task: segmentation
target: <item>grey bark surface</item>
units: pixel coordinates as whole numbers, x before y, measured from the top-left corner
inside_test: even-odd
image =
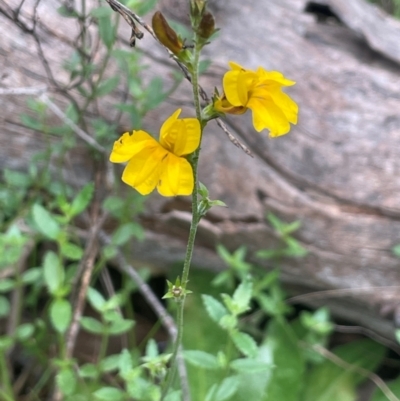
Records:
[[[249,146],[255,157],[251,158],[231,144],[216,124],[210,123],[205,132],[199,175],[209,189],[212,198],[223,200],[229,208],[214,208],[201,223],[194,258],[194,265],[218,270],[225,267],[214,252],[216,243],[221,243],[231,250],[245,244],[253,261],[264,264],[253,256],[255,251],[278,246],[279,238],[264,218],[269,211],[286,221],[301,220],[302,226],[294,235],[310,253],[306,258],[281,261],[282,278],[293,295],[322,290],[354,289],[352,293],[342,292],[302,300],[314,305],[327,304],[340,317],[370,328],[387,337],[393,338],[394,321],[381,313],[399,303],[400,263],[390,249],[400,241],[400,23],[362,0],[324,1],[343,23],[328,21],[322,23],[305,11],[308,2],[301,0],[263,1],[249,0],[245,2],[213,2],[217,23],[221,30],[220,37],[208,47],[206,53],[214,62],[201,82],[211,95],[214,86],[221,87],[221,78],[230,59],[248,68],[262,67],[280,71],[298,83],[289,91],[300,107],[300,122],[287,136],[273,140],[254,131],[249,113],[227,119],[232,132]],[[182,260],[190,218],[189,199],[166,199],[153,195],[142,218],[146,228],[146,241],[135,245],[131,255],[133,262],[150,264],[159,269],[167,269],[171,263]],[[3,38],[0,47],[0,89],[47,84],[51,88],[33,39],[0,14],[0,30]],[[20,96],[0,96],[0,164],[2,168],[26,169],[30,154],[47,146],[43,134],[27,130],[21,125],[20,114],[27,112],[26,99]],[[58,82],[67,79],[61,67],[62,60],[72,52],[71,22],[60,17],[51,6],[42,2],[39,7],[43,50]],[[156,134],[163,119],[183,103],[183,115],[192,115],[189,84],[184,84],[161,109],[149,113],[146,127]],[[93,167],[83,146],[76,149],[64,163],[65,173],[79,184],[91,178]],[[156,63],[165,53],[147,37],[136,45],[151,55],[152,65],[147,74],[167,77],[172,65],[170,61]],[[98,109],[106,116],[114,98],[104,100]],[[22,10],[28,14],[33,10],[28,1]],[[176,9],[185,15],[184,6],[179,1]],[[122,34],[128,39],[130,30],[122,28]],[[54,95],[61,105],[66,103],[61,97]]]

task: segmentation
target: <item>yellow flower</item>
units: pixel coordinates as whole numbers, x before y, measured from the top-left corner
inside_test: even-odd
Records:
[[[214,108],[218,111],[225,113],[236,114],[242,114],[248,109],[252,109],[253,122],[254,128],[259,132],[265,129],[269,129],[271,138],[289,133],[290,127],[290,123],[295,124],[297,123],[298,106],[289,96],[282,91],[282,86],[290,86],[295,84],[295,82],[287,79],[280,73],[276,71],[267,71],[260,67],[255,71],[247,70],[233,62],[228,63],[232,70],[224,74],[223,81],[224,94],[214,102]]]
[[[196,118],[177,119],[182,109],[178,109],[164,122],[161,128],[159,142],[143,130],[133,131],[132,135],[125,133],[115,142],[110,158],[111,162],[117,163],[128,162],[122,176],[122,181],[136,189],[141,195],[146,195],[153,191],[156,186],[161,195],[166,196],[189,195],[193,192],[194,182],[192,166],[184,156],[194,152],[199,146],[201,134],[200,123]]]

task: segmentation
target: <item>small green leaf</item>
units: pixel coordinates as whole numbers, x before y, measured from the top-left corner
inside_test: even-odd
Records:
[[[96,334],[102,334],[106,332],[107,332],[107,330],[100,321],[97,320],[91,317],[81,317],[80,322],[81,326],[87,331]]]
[[[209,353],[199,350],[184,350],[184,356],[185,360],[192,365],[202,368],[212,370],[219,369],[219,365],[217,357]]]
[[[50,309],[50,317],[53,327],[61,334],[65,333],[71,321],[72,315],[72,311],[71,304],[67,300],[63,299],[57,299],[52,302]]]
[[[99,373],[97,368],[94,364],[90,363],[87,363],[79,367],[79,376],[82,378],[92,378],[94,379],[98,377]]]
[[[10,311],[10,304],[7,298],[3,296],[0,296],[0,318],[5,317],[7,317]]]
[[[5,169],[3,173],[3,175],[5,182],[9,185],[13,187],[22,188],[28,188],[32,183],[32,179],[28,176],[30,175],[26,174],[16,171],[7,169]]]
[[[14,288],[16,284],[15,281],[16,280],[5,278],[0,281],[0,293],[4,293],[8,292]]]
[[[127,319],[121,319],[115,321],[111,323],[111,325],[108,329],[108,333],[111,335],[117,335],[122,334],[128,331],[133,327],[135,322],[133,320]]]
[[[142,16],[153,10],[156,5],[158,2],[158,0],[145,0],[147,1],[142,1],[138,2],[134,8],[137,14],[141,16]]]
[[[118,86],[120,78],[118,75],[116,75],[112,77],[101,82],[97,88],[96,92],[96,96],[99,97],[104,96],[110,93],[111,92]]]
[[[58,387],[63,395],[67,396],[72,395],[75,391],[77,383],[77,382],[74,371],[70,368],[68,367],[64,367],[56,376],[56,382]]]
[[[222,303],[217,300],[211,296],[203,294],[202,296],[202,300],[207,312],[211,319],[217,323],[219,323],[222,317],[223,317],[229,313]]]
[[[87,293],[87,297],[89,302],[93,308],[100,312],[102,312],[104,307],[106,303],[106,301],[102,294],[98,291],[92,287],[89,287]]]
[[[252,358],[257,354],[257,345],[255,341],[251,336],[246,333],[241,332],[237,331],[230,332],[230,336],[235,345],[240,352],[245,355]]]
[[[392,248],[392,251],[394,255],[395,256],[400,258],[400,244],[397,245]]]
[[[32,337],[33,333],[34,335],[35,328],[33,324],[29,323],[24,323],[17,327],[16,332],[16,338],[20,341],[25,341]]]
[[[42,206],[38,204],[34,204],[32,209],[32,213],[33,219],[39,231],[46,237],[53,240],[57,239],[60,233],[60,226],[50,213]]]
[[[94,189],[94,184],[92,183],[87,183],[82,189],[74,199],[71,205],[71,207],[69,212],[69,216],[72,217],[79,215],[81,213],[87,208],[93,197]]]
[[[111,49],[113,44],[114,44],[116,31],[115,32],[115,27],[110,16],[104,16],[100,18],[98,18],[98,23],[99,33],[102,40],[105,45],[108,49]]]
[[[69,242],[62,242],[60,248],[61,254],[66,258],[74,261],[81,260],[83,256],[83,249],[79,246]]]
[[[38,281],[42,278],[42,269],[37,267],[35,268],[31,268],[24,272],[22,276],[22,282],[25,284],[31,284]]]
[[[131,371],[133,366],[132,359],[131,355],[127,349],[123,349],[120,355],[119,362],[119,366],[120,373],[123,377],[125,375],[130,371]]]
[[[132,237],[135,237],[142,240],[144,236],[143,232],[143,228],[137,223],[133,222],[129,222],[118,227],[118,229],[113,233],[112,238],[112,244],[117,246],[121,246],[128,242]]]
[[[100,363],[100,368],[101,372],[109,372],[115,370],[117,370],[119,367],[120,358],[120,354],[115,354],[117,355],[111,355],[104,358]]]
[[[120,401],[124,399],[124,392],[121,390],[117,388],[113,387],[104,387],[94,392],[93,394],[95,398],[101,401]]]
[[[57,12],[62,16],[66,18],[78,18],[79,16],[79,15],[74,8],[70,7],[63,6],[57,8]]]
[[[267,363],[250,358],[241,358],[235,360],[230,363],[230,367],[234,370],[238,372],[249,373],[259,373],[263,372],[266,374],[271,370],[272,366],[271,364],[267,364]]]
[[[233,295],[233,302],[235,303],[236,307],[238,310],[238,314],[242,313],[249,309],[249,306],[252,295],[253,284],[250,278],[246,278],[246,279],[242,281],[235,291]]]
[[[207,394],[205,401],[225,401],[230,399],[235,394],[238,389],[238,377],[234,376],[231,376],[224,379],[221,384],[212,386]]]
[[[146,347],[146,351],[145,353],[146,357],[153,358],[157,357],[158,355],[159,354],[157,345],[154,339],[151,339],[147,342]]]
[[[55,294],[61,287],[64,281],[65,275],[63,267],[62,267],[58,257],[54,252],[50,251],[46,253],[44,260],[44,277],[46,285],[48,289],[51,294]]]

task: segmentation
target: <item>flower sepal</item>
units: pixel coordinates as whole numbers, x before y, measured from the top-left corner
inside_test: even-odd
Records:
[[[176,302],[180,302],[189,294],[193,292],[189,290],[188,290],[181,285],[180,277],[178,276],[176,279],[175,284],[171,283],[168,279],[167,281],[168,289],[167,293],[161,298],[164,299],[173,298]]]
[[[209,197],[209,192],[206,186],[200,182],[199,184],[199,188],[198,193],[199,194],[201,198],[198,203],[198,212],[199,218],[204,217],[206,214],[212,207],[217,206],[227,207],[227,206],[223,201],[219,200],[211,200]]]

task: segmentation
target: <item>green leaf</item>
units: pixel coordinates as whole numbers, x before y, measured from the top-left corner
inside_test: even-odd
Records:
[[[157,344],[154,339],[151,338],[147,343],[146,345],[146,349],[145,353],[146,357],[151,358],[156,358],[159,354]]]
[[[56,376],[56,380],[57,386],[60,390],[63,395],[67,396],[72,395],[75,391],[77,383],[77,382],[74,371],[70,368],[68,367],[64,367]]]
[[[146,94],[143,100],[144,104],[143,105],[144,110],[148,110],[155,109],[159,104],[163,102],[168,95],[168,92],[163,93],[163,80],[159,77],[154,77],[150,82],[146,90]]]
[[[124,393],[122,390],[112,387],[104,387],[94,392],[93,394],[95,398],[101,401],[119,401],[124,399]]]
[[[206,401],[222,401],[229,400],[236,392],[238,388],[238,380],[236,376],[232,376],[224,379],[221,384],[211,387],[209,392],[206,397]]]
[[[208,314],[211,319],[217,323],[219,323],[222,317],[223,317],[228,314],[228,312],[224,305],[213,297],[208,295],[203,294],[202,296],[202,300]]]
[[[10,311],[10,304],[7,298],[3,296],[0,296],[0,318],[5,317],[7,317]]]
[[[50,251],[46,253],[44,260],[44,264],[43,269],[45,282],[48,289],[51,294],[55,294],[61,287],[64,281],[65,274],[58,257],[54,252]]]
[[[52,302],[50,309],[50,317],[53,327],[61,334],[65,333],[71,321],[72,315],[72,311],[71,304],[67,300],[63,299],[57,299]]]
[[[76,10],[70,7],[62,6],[58,8],[57,7],[57,12],[62,16],[68,18],[75,18],[79,17],[79,15],[76,11]]]
[[[33,324],[29,323],[25,323],[20,325],[16,328],[16,337],[20,342],[25,341],[32,337],[33,333],[34,335],[35,328]]]
[[[141,16],[142,16],[153,10],[156,5],[158,2],[158,0],[147,0],[143,1],[140,1],[134,8],[137,14]]]
[[[110,93],[111,92],[118,86],[120,78],[118,75],[116,75],[112,77],[101,82],[97,88],[96,92],[96,96],[99,97],[104,96]]]
[[[97,368],[94,364],[90,363],[87,363],[79,367],[79,376],[82,378],[93,378],[93,379],[97,378],[99,373]]]
[[[117,246],[121,246],[128,242],[132,237],[137,237],[135,238],[143,239],[144,235],[143,232],[143,228],[137,223],[133,222],[129,222],[118,227],[118,229],[113,233],[112,238],[112,244]]]
[[[121,375],[123,376],[125,375],[132,370],[133,365],[132,361],[132,357],[127,349],[123,349],[120,355],[118,367]]]
[[[307,376],[304,385],[304,396],[302,401],[354,401],[356,398],[356,386],[366,378],[360,375],[352,368],[346,369],[338,366],[329,360],[327,360],[323,363],[315,366]],[[337,347],[334,351],[335,355],[342,359],[349,364],[354,365],[369,370],[375,369],[381,362],[385,353],[385,348],[371,340],[367,339],[350,343]]]
[[[119,369],[120,358],[120,354],[115,354],[117,355],[111,355],[104,358],[100,363],[100,368],[101,372],[108,372]]]
[[[16,284],[15,281],[16,280],[5,278],[0,281],[0,293],[4,293],[8,292],[14,288]]]
[[[60,233],[60,226],[50,213],[42,206],[38,204],[34,204],[32,209],[32,213],[33,219],[39,231],[46,237],[53,240],[57,239]]]
[[[395,256],[400,258],[400,244],[397,245],[392,248],[392,251],[394,255]]]
[[[72,217],[79,215],[81,213],[87,208],[93,197],[94,189],[94,184],[92,183],[87,183],[82,189],[74,199],[72,202],[70,211],[69,212],[69,216]]]
[[[133,327],[135,322],[133,320],[127,319],[121,319],[115,321],[111,323],[111,325],[108,329],[108,333],[111,335],[117,335],[122,334],[128,331]]]
[[[219,365],[217,357],[209,353],[199,350],[184,350],[184,359],[189,363],[193,365],[201,368],[208,369],[212,370],[219,369]]]
[[[283,229],[284,229],[285,223],[281,221],[278,217],[271,213],[268,213],[266,217],[267,217],[267,219],[272,226],[278,233],[282,233]]]
[[[32,180],[29,176],[28,174],[23,173],[16,171],[5,169],[3,173],[3,175],[5,182],[9,185],[13,187],[23,188],[27,188],[32,184]]]
[[[237,331],[230,332],[230,336],[235,345],[240,352],[245,355],[249,357],[255,357],[255,356],[257,352],[257,345],[255,341],[251,336],[246,333],[241,332]]]
[[[61,254],[66,258],[75,261],[81,260],[83,256],[83,249],[79,246],[75,244],[68,242],[62,242],[60,248]]]
[[[98,291],[92,287],[89,287],[87,293],[87,297],[89,302],[93,308],[100,312],[102,312],[106,303],[106,301],[102,294]]]
[[[100,18],[107,17],[111,16],[112,12],[111,8],[108,6],[102,6],[95,8],[90,11],[90,15],[94,16],[92,17]]]
[[[101,322],[91,317],[81,317],[80,322],[81,326],[87,331],[96,334],[102,334],[106,332],[107,332],[107,330]]]
[[[296,239],[289,237],[285,239],[287,246],[288,247],[284,250],[284,254],[289,257],[305,257],[308,253],[308,251],[302,246],[300,244]]]
[[[260,373],[262,372],[266,373],[271,371],[272,365],[255,359],[249,358],[241,358],[235,360],[230,363],[230,367],[234,370],[238,372],[249,373]]]
[[[269,360],[273,368],[270,372],[269,378],[266,389],[265,401],[272,399],[282,399],[289,401],[298,401],[301,388],[304,378],[305,365],[301,351],[297,344],[297,339],[291,327],[284,319],[273,319],[269,324],[265,343],[260,348],[260,352],[264,361]]]
[[[110,16],[104,16],[100,18],[98,18],[98,23],[99,33],[102,40],[105,45],[108,49],[111,49],[115,41],[115,27]]]
[[[242,281],[235,291],[233,295],[233,301],[238,311],[237,315],[238,314],[242,313],[249,309],[249,306],[252,294],[253,284],[250,278],[246,278],[246,279]]]
[[[35,282],[40,280],[42,277],[42,269],[37,267],[38,268],[31,268],[24,272],[22,276],[22,282],[25,284],[31,284]]]

